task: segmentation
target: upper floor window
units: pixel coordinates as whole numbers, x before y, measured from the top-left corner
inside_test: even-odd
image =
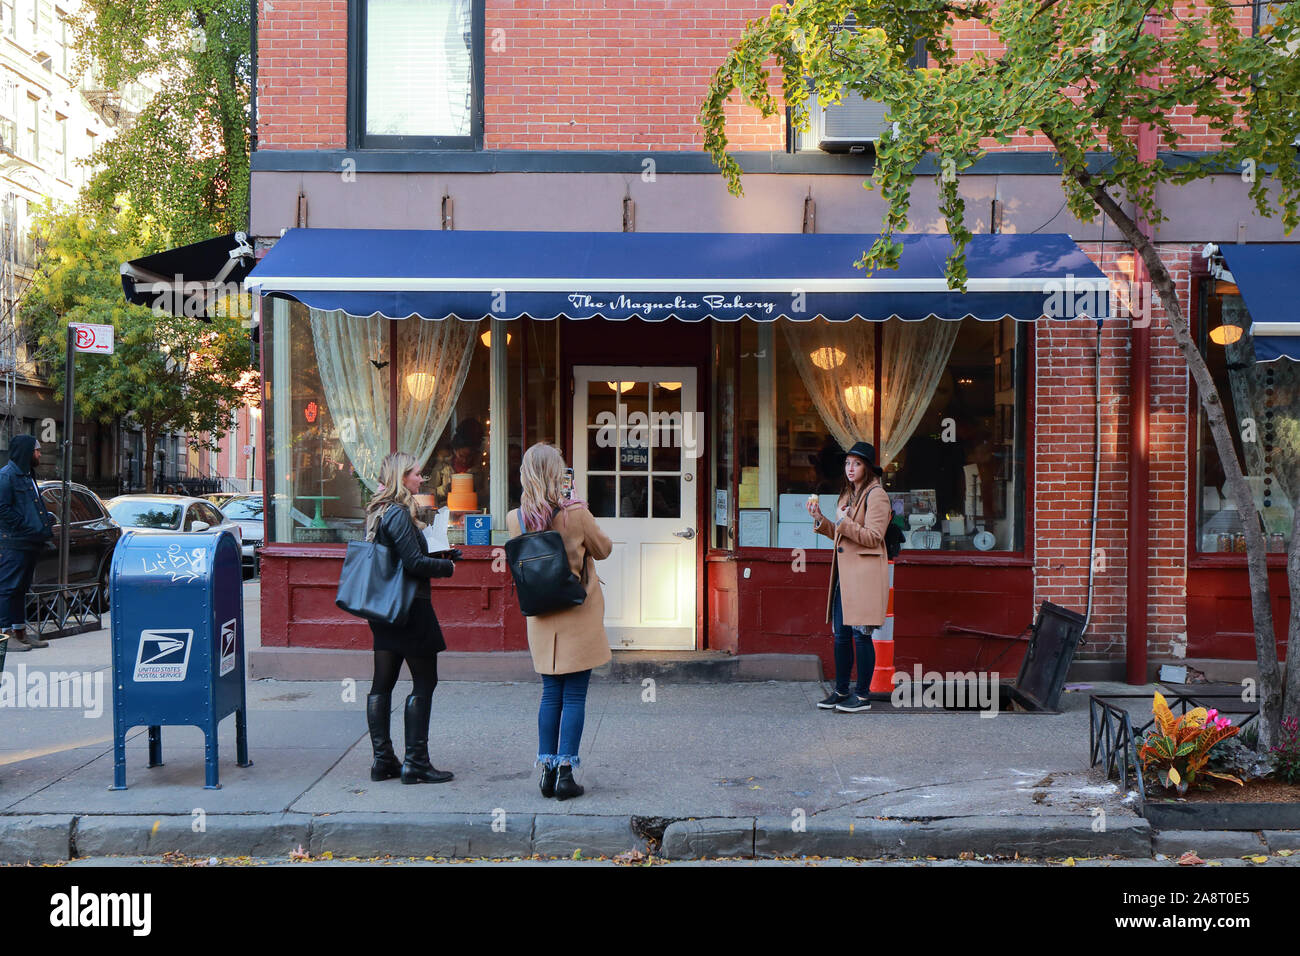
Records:
[[[483,0],[352,0],[352,123],[355,145],[364,148],[473,148],[481,138]]]

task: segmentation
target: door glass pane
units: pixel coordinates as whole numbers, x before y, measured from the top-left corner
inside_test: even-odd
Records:
[[[652,517],[659,518],[681,518],[681,510],[680,491],[681,485],[680,478],[676,476],[655,476],[653,482]]]
[[[648,435],[645,429],[628,429],[620,432],[621,439],[620,444],[619,459],[620,471],[644,472],[648,470],[649,460]]]
[[[653,408],[656,413],[679,413],[681,409],[681,382],[655,383],[653,393]]]
[[[611,414],[615,413],[615,396],[608,383],[601,381],[593,381],[588,383],[588,425],[598,424],[598,415],[603,412],[607,412]]]
[[[620,480],[620,496],[619,517],[648,517],[647,503],[648,479],[643,476],[623,476]]]
[[[652,450],[652,469],[656,472],[679,471],[681,464],[680,431],[673,429],[656,429],[654,436],[654,446]]]
[[[608,438],[615,432],[611,429],[592,428],[588,430],[588,471],[614,471],[616,459],[615,449],[609,445]]]
[[[591,514],[595,517],[615,517],[615,487],[616,477],[611,476],[588,476],[588,504]]]
[[[648,416],[649,408],[648,402],[649,382],[622,382],[620,386],[620,402],[627,406],[628,424],[648,424],[648,419],[640,416]],[[640,413],[637,419],[633,420],[632,415]]]

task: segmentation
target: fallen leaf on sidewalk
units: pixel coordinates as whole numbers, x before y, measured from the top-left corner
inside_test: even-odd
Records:
[[[1269,857],[1262,855],[1255,855],[1247,858],[1251,861],[1258,864],[1261,863],[1266,863]]]
[[[1289,849],[1282,849],[1277,851],[1276,851],[1278,856],[1287,857],[1291,856],[1293,851]]]
[[[1206,863],[1193,851],[1187,851],[1178,860],[1178,865],[1200,865]]]
[[[1076,865],[1076,860],[1072,857],[1067,857],[1062,865],[1072,867]]]

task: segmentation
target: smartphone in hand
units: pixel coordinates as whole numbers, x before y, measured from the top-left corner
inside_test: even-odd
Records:
[[[572,498],[574,481],[574,472],[572,467],[566,467],[564,475],[563,490],[563,497],[567,500]]]

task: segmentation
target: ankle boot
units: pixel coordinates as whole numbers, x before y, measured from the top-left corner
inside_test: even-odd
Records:
[[[551,798],[555,796],[556,788],[557,768],[549,766],[543,766],[539,783],[539,786],[542,796],[546,798]]]
[[[400,777],[402,765],[396,757],[390,735],[390,721],[391,697],[387,694],[369,694],[366,700],[366,715],[374,758],[370,773],[371,781],[381,781]]]
[[[581,796],[586,790],[574,780],[572,767],[566,764],[558,767],[554,793],[556,799],[561,801]]]
[[[441,783],[451,780],[454,775],[450,772],[437,770],[430,762],[427,746],[431,706],[431,698],[412,695],[406,699],[404,712],[405,732],[405,759],[400,772],[402,784],[431,783]]]
[[[6,631],[2,633],[7,637],[6,643],[8,646],[7,650],[10,652],[26,652],[32,650],[30,646],[14,636],[18,632]]]

